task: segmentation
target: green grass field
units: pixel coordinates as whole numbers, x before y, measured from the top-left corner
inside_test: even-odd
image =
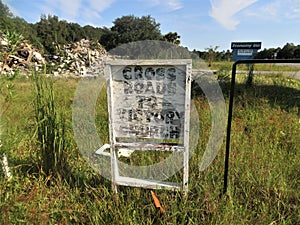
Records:
[[[1,105],[1,155],[5,152],[9,160],[9,165],[13,176],[10,181],[5,178],[4,173],[0,169],[0,224],[175,224],[231,224],[291,225],[300,224],[300,82],[281,76],[265,76],[255,75],[252,87],[245,86],[247,76],[239,73],[236,88],[234,103],[228,188],[227,194],[222,196],[224,164],[225,141],[212,165],[204,171],[199,172],[199,164],[208,140],[211,124],[209,104],[201,93],[193,93],[193,101],[199,114],[200,131],[197,149],[190,159],[189,182],[189,191],[186,198],[179,192],[155,190],[164,210],[162,213],[155,207],[149,190],[140,188],[120,187],[119,195],[112,192],[110,182],[91,169],[81,155],[75,143],[72,127],[72,103],[78,80],[74,79],[57,79],[53,81],[53,95],[57,116],[64,119],[64,129],[62,133],[54,133],[54,140],[58,140],[62,134],[65,142],[58,170],[48,172],[43,168],[42,151],[38,136],[42,125],[36,121],[36,100],[35,85],[32,78],[19,77],[13,80],[1,77],[2,90]],[[105,90],[99,96],[95,112],[98,133],[103,140],[109,141]],[[151,163],[151,154],[144,156],[135,153],[126,163]],[[229,81],[220,83],[228,107]],[[10,100],[5,101],[5,89],[10,85],[14,85]],[[48,131],[50,125],[44,125]],[[59,124],[57,129],[63,129]],[[45,82],[49,82],[49,77]]]
[[[293,72],[300,71],[300,67],[292,66],[285,64],[278,65],[274,64],[256,64],[255,67],[256,70],[261,71],[286,71]],[[221,69],[219,68],[224,68],[231,69],[233,62],[214,62],[211,67],[210,69],[217,70]],[[242,64],[240,65],[238,65],[237,70],[247,70],[247,66]]]

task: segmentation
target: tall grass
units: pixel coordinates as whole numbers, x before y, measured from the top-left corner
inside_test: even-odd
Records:
[[[64,115],[62,110],[57,108],[57,106],[53,88],[53,81],[50,79],[46,79],[44,75],[42,74],[33,73],[34,89],[35,99],[34,104],[35,108],[36,134],[39,147],[40,165],[42,172],[47,176],[53,175],[58,176],[62,175],[64,171],[66,162],[65,155],[65,151],[67,150],[66,123]]]
[[[252,86],[246,89],[247,74],[239,74],[236,87],[232,132],[228,191],[226,195],[220,196],[223,187],[224,145],[210,168],[202,172],[199,171],[199,163],[205,150],[211,127],[211,118],[209,105],[202,93],[194,93],[193,100],[199,114],[200,129],[198,146],[190,160],[189,183],[188,197],[184,197],[182,193],[160,190],[154,190],[165,212],[160,213],[155,207],[149,190],[139,188],[121,187],[118,195],[112,191],[110,181],[100,177],[96,172],[91,170],[79,153],[74,140],[68,135],[73,132],[70,123],[71,99],[77,84],[74,80],[55,80],[42,76],[31,79],[16,79],[15,84],[16,97],[6,115],[12,122],[4,130],[8,132],[2,140],[11,153],[11,167],[15,175],[11,181],[7,181],[1,172],[0,181],[0,224],[150,224],[228,224],[271,225],[287,224],[291,225],[300,224],[300,155],[299,151],[300,141],[299,106],[300,82],[282,77],[255,75]],[[108,120],[105,93],[99,96],[96,108],[96,126],[106,129],[98,129],[102,140],[108,140]],[[46,185],[45,170],[43,163],[43,155],[45,160],[52,157],[49,174],[70,172],[73,182],[56,182],[56,177],[50,185]],[[150,164],[159,157],[139,158],[139,154],[134,153],[129,161],[130,164]],[[27,169],[33,166],[37,159],[43,174]],[[225,82],[222,86],[226,101],[228,101],[228,89],[229,84]],[[30,106],[33,102],[35,106],[32,111]],[[64,126],[59,124],[61,120],[65,122]],[[66,112],[62,119],[61,111]],[[34,87],[34,94],[32,99],[32,87]],[[67,143],[63,143],[62,136]]]
[[[17,77],[18,73],[19,72],[15,72],[14,75],[10,76],[11,75],[0,77],[0,154],[2,157],[0,165],[2,166],[2,170],[3,170],[6,177],[6,178],[11,179],[12,174],[11,176],[10,168],[8,164],[7,152],[9,154],[4,148],[2,142],[2,132],[3,134],[2,127],[4,122],[1,120],[3,120],[3,116],[9,108],[11,104],[11,102],[14,98],[15,97],[13,80]]]

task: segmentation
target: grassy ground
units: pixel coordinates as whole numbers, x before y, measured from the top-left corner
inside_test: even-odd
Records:
[[[256,70],[263,71],[286,71],[293,72],[300,71],[300,67],[299,66],[297,67],[284,64],[278,64],[280,65],[272,64],[256,64],[255,67]],[[215,70],[219,70],[220,68],[224,68],[231,69],[233,62],[226,62],[222,61],[220,62],[215,62],[211,65],[210,69]],[[246,70],[248,69],[247,66],[240,64],[242,65],[238,65],[237,70]]]
[[[206,146],[211,125],[209,105],[202,93],[194,93],[193,101],[199,113],[200,139],[197,149],[190,160],[189,182],[189,192],[186,198],[179,192],[155,190],[164,210],[161,214],[154,206],[150,191],[138,188],[121,187],[118,196],[112,192],[110,181],[103,178],[90,168],[80,154],[74,139],[71,117],[73,96],[79,80],[72,79],[54,80],[54,94],[57,111],[63,111],[66,119],[66,137],[68,141],[68,147],[65,151],[64,173],[60,176],[53,176],[45,174],[40,165],[40,150],[37,141],[37,124],[35,120],[33,82],[31,78],[18,78],[12,82],[2,78],[1,82],[7,84],[14,83],[14,97],[8,109],[2,116],[2,145],[0,153],[5,152],[8,156],[13,176],[9,182],[0,170],[0,224],[196,224],[291,224],[300,224],[300,120],[300,82],[279,76],[255,76],[253,86],[245,87],[246,75],[240,74],[238,78],[234,103],[228,193],[220,197],[223,187],[224,145],[211,166],[203,172],[199,172],[199,163]],[[106,104],[105,92],[99,95],[96,110],[96,119],[98,132],[102,139],[108,140],[107,126],[108,128],[107,111],[102,109]],[[226,80],[221,83],[225,99],[228,106],[229,84]],[[134,155],[129,163],[137,163],[142,160]]]

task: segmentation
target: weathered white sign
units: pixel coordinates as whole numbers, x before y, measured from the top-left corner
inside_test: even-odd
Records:
[[[175,140],[183,142],[184,115],[185,113],[185,87],[186,71],[184,66],[177,66],[169,65],[165,66],[145,65],[127,65],[125,66],[118,66],[112,67],[112,84],[113,90],[112,101],[114,105],[112,111],[113,125],[116,137],[121,138],[127,138],[128,142],[131,137],[136,141],[140,140],[151,139],[160,143]]]
[[[107,62],[106,70],[107,78],[107,87],[110,122],[110,129],[111,151],[117,147],[124,148],[129,148],[135,150],[157,150],[182,151],[186,152],[184,162],[187,163],[188,151],[189,122],[190,102],[191,66],[191,60],[117,60]],[[118,167],[112,166],[113,171]],[[118,183],[116,177],[115,182]]]

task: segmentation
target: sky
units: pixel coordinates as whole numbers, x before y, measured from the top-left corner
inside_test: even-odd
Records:
[[[47,15],[57,15],[59,19],[77,23],[82,26],[87,25],[91,25],[97,27],[112,27],[114,20],[125,15],[132,15],[140,17],[149,15],[154,18],[157,23],[160,23],[160,29],[163,35],[169,32],[177,32],[181,37],[181,45],[192,50],[196,49],[202,51],[208,48],[218,46],[219,51],[230,49],[232,42],[247,42],[258,41],[262,42],[262,49],[282,47],[287,43],[300,44],[300,0],[129,0],[26,0],[2,0],[2,2],[8,6],[13,14],[23,18],[30,23],[35,23],[39,21],[42,14]]]

